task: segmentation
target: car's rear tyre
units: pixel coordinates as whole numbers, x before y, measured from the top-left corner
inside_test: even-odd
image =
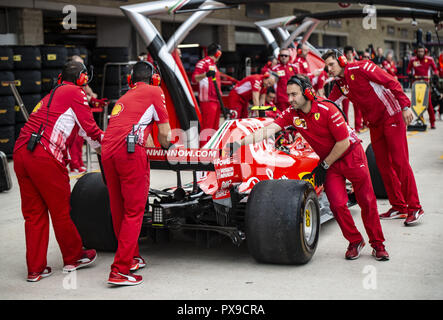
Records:
[[[87,173],[79,179],[72,190],[71,199],[71,218],[76,226],[86,248],[92,248],[101,251],[116,251],[117,247],[117,242],[113,228],[112,219],[109,202],[109,197],[107,188],[103,181],[101,173]]]
[[[308,182],[297,180],[268,180],[259,182],[253,189],[249,197],[246,209],[246,237],[249,250],[252,256],[259,262],[285,264],[305,264],[311,259],[316,249],[320,230],[320,206],[314,188]]]
[[[366,150],[366,155],[368,163],[369,170],[372,182],[372,184],[376,197],[382,199],[386,199],[387,195],[385,187],[379,170],[376,162],[374,152],[372,146],[372,144],[369,144]]]

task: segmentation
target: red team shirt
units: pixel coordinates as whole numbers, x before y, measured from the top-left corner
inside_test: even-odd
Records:
[[[234,88],[232,90],[240,97],[242,101],[246,103],[252,100],[252,96],[253,92],[262,92],[263,84],[263,75],[257,74],[253,74],[253,75],[246,77],[236,84]]]
[[[333,103],[325,101],[317,100],[312,102],[312,107],[309,113],[306,114],[300,110],[296,110],[291,107],[287,108],[274,122],[282,128],[289,126],[294,126],[297,130],[307,141],[318,155],[321,162],[327,157],[337,141],[341,141],[349,137],[351,146],[360,142],[354,130],[348,126],[344,118],[341,113]],[[344,155],[352,149],[350,146]]]
[[[213,81],[207,77],[206,77],[199,82],[199,90],[198,97],[199,101],[204,102],[219,102],[217,94]],[[207,72],[210,70],[214,70],[216,73],[216,81],[219,88],[219,92],[221,93],[221,85],[220,76],[216,65],[213,59],[209,57],[207,57],[197,62],[196,66],[192,75],[192,81],[196,83],[195,76],[197,74],[202,74]]]
[[[108,126],[105,133],[102,143],[102,156],[103,160],[110,158],[119,149],[126,144],[126,137],[133,129],[133,125],[138,138],[137,144],[145,146],[147,138],[152,131],[153,122],[162,123],[166,123],[169,121],[163,91],[160,87],[146,84],[147,83],[139,82],[117,101],[112,111]]]
[[[272,71],[276,73],[278,77],[277,87],[276,92],[276,103],[279,107],[282,104],[288,104],[288,98],[286,89],[287,85],[287,81],[294,75],[300,73],[299,70],[298,64],[294,64],[290,63],[283,65],[279,63],[272,68]]]
[[[430,77],[431,75],[431,71],[438,75],[438,70],[432,57],[428,56],[425,55],[422,59],[420,59],[416,56],[412,57],[410,61],[409,62],[407,69],[407,73],[409,74],[412,72],[413,75],[418,76]],[[425,80],[427,79],[422,79]]]
[[[351,102],[359,107],[362,113],[363,118],[368,122],[369,127],[373,127],[378,125],[391,116],[401,112],[404,107],[410,106],[410,101],[403,91],[399,82],[392,76],[387,73],[377,66],[372,61],[364,60],[347,64],[344,73],[344,78],[336,78],[336,82],[328,98],[338,104],[344,99],[348,97]]]
[[[14,152],[28,143],[31,133],[39,130],[40,126],[45,127],[40,143],[44,149],[54,156],[56,160],[65,165],[69,164],[70,156],[66,146],[66,142],[71,136],[77,132],[81,136],[94,148],[99,148],[104,133],[97,126],[92,115],[87,98],[86,94],[83,88],[72,83],[64,81],[62,86],[58,87],[53,95],[53,98],[48,111],[47,105],[51,94],[46,95],[37,105],[31,114],[28,121],[22,129],[14,147]]]
[[[394,61],[389,62],[386,58],[384,61],[383,59],[382,65],[385,71],[386,70],[390,75],[395,76],[397,75],[397,69]]]

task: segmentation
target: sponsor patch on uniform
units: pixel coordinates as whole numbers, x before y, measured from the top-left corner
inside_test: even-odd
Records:
[[[297,127],[307,129],[306,121],[303,119],[296,117],[294,117],[293,122],[295,127]]]
[[[117,105],[116,103],[112,110],[111,115],[112,116],[118,116],[124,108],[124,105],[119,103]]]

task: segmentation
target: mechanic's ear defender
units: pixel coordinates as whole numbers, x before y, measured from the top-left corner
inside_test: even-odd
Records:
[[[338,62],[340,67],[344,68],[347,64],[348,63],[347,60],[346,56],[338,50],[336,49],[334,50],[336,58],[336,59]]]
[[[302,53],[302,45],[300,42],[297,46],[297,55],[301,55]]]
[[[75,84],[79,86],[83,86],[87,84],[88,82],[89,77],[88,76],[88,72],[86,66],[83,65],[83,67],[81,71],[79,73],[75,82]],[[57,80],[57,84],[61,84],[63,81],[62,77],[62,73],[61,72],[58,76]]]
[[[314,91],[311,84],[308,81],[304,80],[301,79],[296,76],[292,76],[289,80],[288,83],[292,82],[297,84],[302,90],[304,98],[310,101],[313,101],[317,99]]]
[[[215,58],[219,58],[222,54],[221,50],[217,49],[217,50],[214,55]]]
[[[146,61],[140,61],[137,63],[145,63],[147,66],[151,68],[150,83],[150,85],[156,86],[160,86],[161,82],[161,78],[160,75],[154,72],[154,67],[150,62]],[[133,88],[135,85],[132,80],[133,72],[133,70],[130,71],[132,72],[128,75],[127,76],[127,81],[130,88]]]

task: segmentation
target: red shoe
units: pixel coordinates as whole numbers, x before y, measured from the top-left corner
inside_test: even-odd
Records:
[[[361,241],[357,243],[350,243],[346,252],[345,257],[348,260],[353,260],[359,258],[361,250],[365,245],[365,243],[363,239],[362,241]]]
[[[423,209],[419,209],[409,213],[404,223],[406,226],[415,224],[421,219],[424,214],[424,213]]]
[[[374,247],[372,252],[372,256],[374,256],[377,261],[388,261],[389,259],[389,255],[387,251],[385,249],[384,245],[381,245]]]
[[[141,257],[134,257],[133,260],[132,264],[130,268],[130,271],[135,271],[139,269],[144,268],[146,265],[146,261]]]
[[[379,215],[379,218],[387,220],[394,219],[406,218],[408,214],[404,212],[401,212],[392,208],[385,213]]]
[[[51,275],[52,273],[52,271],[50,267],[46,267],[43,272],[36,272],[28,273],[27,281],[30,282],[36,282]]]
[[[65,265],[63,268],[63,272],[71,272],[78,269],[85,267],[91,264],[96,260],[97,256],[96,250],[92,249],[88,250],[83,250],[83,254],[81,259],[77,260],[78,261],[74,264],[70,265]]]
[[[142,276],[138,275],[133,275],[135,274],[130,273],[126,275],[115,271],[111,271],[111,272],[108,279],[108,284],[118,285],[122,285],[131,286],[141,284],[143,281]]]

